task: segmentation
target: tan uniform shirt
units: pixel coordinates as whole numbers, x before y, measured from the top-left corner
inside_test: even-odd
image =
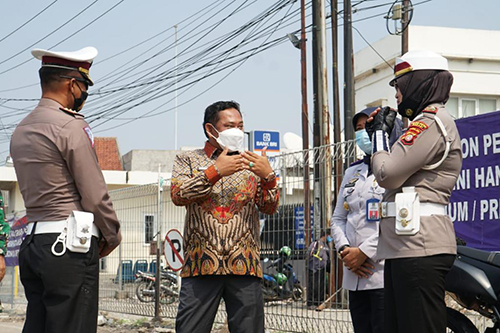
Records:
[[[119,245],[121,239],[119,222],[112,206],[102,172],[98,164],[97,158],[93,145],[93,137],[89,126],[81,114],[61,110],[61,105],[54,100],[42,98],[37,106],[26,118],[21,121],[12,135],[10,151],[13,159],[18,181],[27,212],[28,222],[43,221],[58,221],[66,219],[74,209],[93,213],[95,224],[99,228],[108,248],[114,248]]]
[[[427,202],[447,205],[461,168],[462,162],[462,156],[459,133],[454,121],[442,105],[434,104],[425,109],[420,117],[411,123],[407,131],[393,147],[391,153],[380,151],[374,154],[372,158],[372,169],[379,184],[386,189],[383,202],[394,202],[396,193],[402,193],[402,187],[414,186],[420,198],[420,202]],[[456,254],[456,243],[453,225],[449,216],[445,215],[420,216],[420,231],[416,234],[411,236],[396,235],[395,230],[395,218],[383,218],[380,224],[379,241],[377,259],[386,259],[408,257],[428,256],[440,254]],[[446,147],[445,139],[435,119],[436,114],[444,125],[447,132],[446,140],[451,141],[451,148],[449,154],[442,164],[433,170],[425,170],[421,167],[438,162],[442,157]]]

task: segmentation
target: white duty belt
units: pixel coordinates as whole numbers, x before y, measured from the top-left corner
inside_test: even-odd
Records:
[[[36,222],[36,228],[34,234],[50,234],[48,233],[60,234],[67,226],[67,220],[63,220],[59,221],[46,221]],[[99,231],[98,227],[94,224],[92,224],[92,235],[99,238]],[[35,222],[33,222],[28,224],[26,234],[29,235],[32,233]]]
[[[442,215],[446,215],[446,205],[442,204],[424,202],[420,204],[420,216]],[[382,202],[380,205],[380,213],[381,217],[396,217],[396,207],[395,202]]]

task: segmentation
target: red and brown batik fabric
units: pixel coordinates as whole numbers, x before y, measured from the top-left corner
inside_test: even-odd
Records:
[[[230,176],[221,178],[214,167],[215,161],[220,152],[207,142],[204,149],[191,151],[178,155],[175,160],[172,173],[171,196],[175,205],[185,206],[187,210],[184,231],[184,254],[185,262],[181,274],[182,278],[203,275],[248,275],[262,277],[259,253],[260,249],[260,232],[258,211],[268,214],[275,214],[279,203],[279,195],[275,178],[266,183],[253,173],[246,170],[238,172]]]

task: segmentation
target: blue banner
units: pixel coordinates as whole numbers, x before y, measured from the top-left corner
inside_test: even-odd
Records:
[[[18,219],[14,217],[8,221],[11,226],[9,236],[9,240],[7,246],[7,252],[5,258],[6,266],[18,266],[18,255],[21,244],[24,239],[26,235],[27,223],[27,218],[28,217],[24,216]]]
[[[448,212],[453,222],[457,236],[465,240],[468,246],[484,250],[493,251],[500,250],[500,152],[500,111],[456,120],[461,139],[461,146],[464,159],[462,169],[451,197]]]
[[[294,236],[295,244],[295,249],[305,249],[305,232],[304,225],[305,227],[304,218],[304,207],[300,206],[294,208],[294,216],[295,238]],[[309,229],[309,233],[311,233],[313,223],[314,211],[311,205],[311,218],[310,216],[311,225]],[[311,239],[312,241],[312,236]]]

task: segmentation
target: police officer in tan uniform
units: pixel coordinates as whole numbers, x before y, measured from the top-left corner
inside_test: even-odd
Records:
[[[21,279],[28,302],[24,333],[40,332],[61,333],[97,332],[97,325],[99,272],[98,259],[108,255],[121,242],[120,225],[112,206],[102,172],[98,164],[92,132],[80,111],[87,97],[87,89],[94,84],[89,75],[89,69],[98,51],[92,46],[75,52],[57,52],[35,49],[31,53],[43,62],[39,73],[41,81],[42,97],[38,105],[17,127],[12,136],[10,150],[27,213],[28,225],[27,235],[20,248],[19,258]]]
[[[374,112],[368,120],[367,130],[371,136],[373,145],[372,168],[378,183],[386,189],[381,206],[381,219],[377,257],[385,260],[384,279],[386,332],[413,333],[444,333],[446,329],[445,284],[445,277],[453,263],[456,252],[455,234],[452,223],[445,210],[462,165],[462,156],[459,134],[454,121],[445,108],[454,78],[448,70],[448,62],[444,57],[428,51],[411,51],[396,60],[395,77],[390,84],[395,87],[399,114],[412,120],[409,127],[389,152],[388,138],[396,112],[386,108]]]

